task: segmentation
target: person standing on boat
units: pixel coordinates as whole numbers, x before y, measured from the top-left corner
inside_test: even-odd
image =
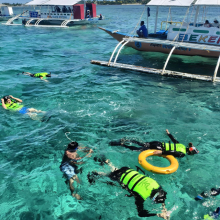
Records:
[[[184,157],[186,154],[191,155],[198,154],[199,152],[193,145],[192,143],[189,143],[187,147],[180,143],[169,133],[168,129],[166,129],[166,132],[169,137],[172,141],[174,143],[166,143],[157,141],[142,143],[138,141],[134,140],[130,140],[122,139],[118,141],[111,141],[109,144],[112,146],[116,146],[120,145],[133,151],[143,151],[151,149],[155,149],[154,154],[157,155],[163,154],[164,155],[171,155],[175,157]],[[129,146],[124,143],[129,142],[137,144],[142,147]]]
[[[88,150],[88,149],[84,147],[80,147],[77,142],[72,142],[70,143],[69,143],[66,150],[65,151],[60,167],[60,171],[64,173],[65,177],[67,178],[69,182],[69,186],[71,193],[72,196],[79,200],[81,199],[80,195],[74,192],[75,188],[74,190],[73,183],[75,179],[79,184],[80,182],[77,175],[76,176],[77,170],[77,165],[81,164],[83,163],[82,159],[85,157],[91,157],[91,153],[94,151],[91,149]],[[89,151],[88,152],[84,157],[79,157],[78,153],[77,155],[77,150],[81,150],[85,152]]]
[[[147,38],[148,36],[148,31],[144,23],[144,21],[141,21],[140,26],[142,26],[138,29],[140,30],[137,30],[137,34],[139,38]]]

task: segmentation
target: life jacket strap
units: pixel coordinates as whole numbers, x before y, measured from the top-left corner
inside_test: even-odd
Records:
[[[120,182],[120,184],[123,183],[123,182],[125,178],[129,173],[133,171],[134,170],[130,170],[130,171],[126,173]]]
[[[145,176],[144,176],[138,180],[133,186],[131,189],[132,192],[133,190],[138,183],[145,178],[147,177]]]

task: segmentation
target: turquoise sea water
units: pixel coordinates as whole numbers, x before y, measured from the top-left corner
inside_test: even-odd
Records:
[[[77,192],[82,196],[83,200],[79,202],[71,196],[60,171],[59,166],[65,149],[69,141],[65,136],[65,132],[70,132],[69,137],[85,146],[91,147],[94,151],[94,155],[105,154],[116,167],[129,166],[133,168],[138,164],[138,152],[133,152],[119,147],[107,145],[110,140],[124,137],[135,138],[142,141],[169,141],[164,129],[168,129],[181,143],[186,144],[191,141],[201,152],[197,155],[180,159],[178,172],[166,176],[145,172],[154,179],[168,192],[166,203],[168,210],[172,210],[171,219],[180,220],[202,219],[204,214],[214,210],[219,206],[219,197],[208,199],[203,202],[196,202],[192,199],[199,193],[212,187],[219,187],[220,178],[217,172],[220,168],[219,159],[220,143],[219,139],[220,97],[219,84],[192,80],[169,78],[141,73],[91,65],[90,60],[108,60],[117,42],[95,26],[78,26],[66,29],[14,26],[7,26],[1,25],[0,44],[0,80],[1,96],[9,94],[22,99],[25,106],[43,110],[47,112],[47,116],[52,116],[48,122],[43,122],[15,112],[0,110],[0,213],[0,219],[44,220],[63,219],[61,220],[74,219],[134,220],[139,219],[134,203],[134,198],[125,197],[126,191],[119,187],[110,186],[100,181],[90,187],[86,175],[93,170],[109,172],[109,166],[102,167],[95,163],[92,158],[88,158],[82,166],[84,172],[78,175],[82,183],[77,187]],[[97,6],[97,11],[107,17],[109,21],[104,27],[115,30],[119,29],[123,32],[131,32],[135,27],[144,6]],[[212,58],[173,56],[167,68],[173,70],[212,75],[215,67],[216,59]],[[162,68],[167,55],[156,53],[138,52],[130,48],[125,48],[119,57],[119,62],[124,62],[158,68]],[[52,76],[48,83],[34,78],[17,74],[24,71],[35,72],[51,72]],[[147,200],[144,207],[153,212],[160,212],[161,206]],[[178,20],[184,16],[183,10],[173,11]],[[166,9],[162,9],[159,20],[166,20]],[[168,164],[158,159],[154,159],[153,163]],[[154,21],[153,17],[150,23],[151,29]],[[158,218],[153,216],[148,220]]]

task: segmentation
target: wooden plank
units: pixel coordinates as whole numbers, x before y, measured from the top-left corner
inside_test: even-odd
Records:
[[[113,62],[110,62],[110,64],[108,62],[104,61],[95,60],[91,60],[91,64],[99,65],[103,66],[112,67],[124,69],[136,71],[143,72],[147,73],[152,74],[162,75],[162,69],[157,69],[145,67],[132,65],[119,63],[114,64]],[[212,76],[202,75],[192,74],[180,72],[165,70],[163,74],[163,76],[168,76],[173,77],[184,78],[201,80],[206,81],[211,81],[211,83],[213,78]],[[215,80],[215,82],[220,82],[220,77],[216,77]],[[109,64],[109,66],[107,65]]]

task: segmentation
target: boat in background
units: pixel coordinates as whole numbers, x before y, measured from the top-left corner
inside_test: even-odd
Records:
[[[77,25],[96,24],[98,23],[101,24],[105,22],[105,18],[100,13],[100,17],[96,15],[96,4],[91,3],[77,4],[79,0],[34,0],[26,4],[28,6],[41,6],[41,10],[28,10],[8,20],[4,25],[22,25],[26,26],[57,27],[68,27]],[[17,19],[21,22],[13,22]]]
[[[210,28],[203,25],[205,21],[197,22],[201,5],[205,7],[202,9],[207,9],[207,6],[220,6],[219,0],[197,0],[196,2],[193,0],[151,0],[146,6],[156,6],[156,16],[155,20],[154,33],[149,34],[147,38],[140,38],[134,34],[126,34],[111,30],[100,28],[119,41],[118,45],[115,48],[108,62],[93,60],[90,63],[99,65],[116,67],[126,69],[128,69],[151,73],[181,77],[191,78],[205,80],[216,81],[220,82],[220,78],[216,77],[220,62],[220,24],[210,24]],[[218,57],[218,61],[214,73],[213,77],[178,72],[166,70],[166,67],[172,54],[193,56]],[[143,67],[139,67],[132,65],[117,63],[118,56],[124,46],[128,46],[140,51],[157,52],[167,53],[169,54],[162,70]],[[190,7],[196,7],[195,17],[193,22],[183,20],[182,22],[176,21],[168,21],[169,15],[172,20],[171,13],[171,6],[178,7],[187,7],[186,14],[184,20],[189,13]],[[167,17],[167,21],[164,22],[166,26],[163,30],[161,25],[161,30],[157,31],[158,10],[159,6],[169,6],[169,12]],[[114,62],[111,61],[116,53]],[[149,7],[147,9],[149,17]],[[147,19],[147,28],[148,26],[148,17]]]
[[[5,20],[7,21],[10,17],[11,19],[13,15],[13,11],[12,7],[10,7],[0,3],[0,21],[5,21]]]

